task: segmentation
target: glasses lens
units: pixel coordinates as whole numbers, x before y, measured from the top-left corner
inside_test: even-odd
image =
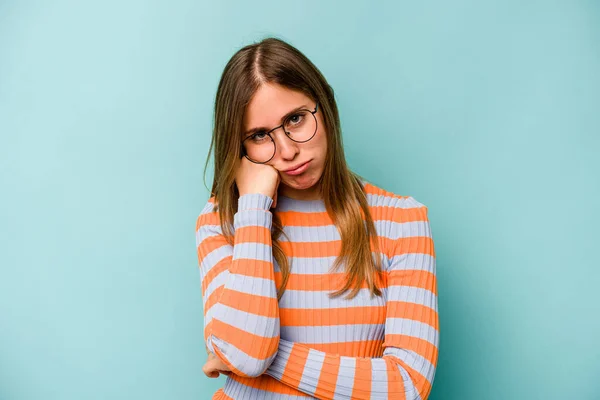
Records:
[[[307,110],[300,110],[287,118],[284,122],[283,127],[289,138],[294,141],[299,142],[305,142],[311,139],[315,135],[317,128],[317,123],[315,115]],[[251,135],[243,141],[243,145],[246,152],[247,157],[253,161],[259,163],[263,163],[268,161],[275,155],[275,144],[271,137],[264,132],[258,132]]]
[[[284,123],[284,128],[290,138],[297,142],[304,142],[310,140],[316,132],[317,125],[315,115],[306,110],[300,110],[286,119]]]
[[[263,132],[258,132],[248,137],[243,143],[247,156],[253,161],[260,163],[266,162],[272,158],[275,152],[275,144],[267,134]]]

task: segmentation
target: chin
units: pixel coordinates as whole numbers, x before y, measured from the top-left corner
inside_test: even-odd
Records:
[[[312,176],[304,178],[301,178],[297,180],[293,179],[285,180],[282,181],[289,187],[298,190],[304,190],[312,188],[317,183],[319,179],[316,177]]]

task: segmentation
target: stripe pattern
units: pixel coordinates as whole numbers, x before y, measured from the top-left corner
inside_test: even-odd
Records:
[[[234,245],[229,244],[222,235],[217,212],[213,212],[214,198],[208,200],[196,222],[196,242],[204,308],[205,345],[232,370],[224,386],[214,394],[213,399],[425,399],[430,393],[438,358],[439,334],[435,251],[426,206],[409,196],[400,196],[363,181],[379,241],[384,272],[381,296],[371,297],[365,282],[355,299],[329,298],[328,293],[339,289],[345,282],[344,267],[334,271],[331,267],[341,248],[340,236],[321,200],[303,201],[279,196],[277,207],[271,210],[272,198],[261,194],[248,194],[240,197],[234,220]],[[283,297],[277,302],[277,288],[281,282],[281,271],[273,256],[271,239],[272,213],[277,213],[289,238],[281,237],[280,242],[291,263],[291,273]]]

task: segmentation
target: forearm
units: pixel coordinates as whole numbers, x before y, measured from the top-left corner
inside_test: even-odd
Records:
[[[285,384],[317,398],[326,400],[341,399],[425,399],[431,390],[431,384],[425,375],[430,375],[435,368],[434,363],[438,352],[432,346],[430,350],[436,352],[430,361],[412,351],[402,351],[395,355],[387,354],[380,358],[350,357],[319,351],[300,344],[280,339],[279,350],[275,359],[265,373]],[[415,360],[425,369],[416,368]]]
[[[223,257],[217,252],[227,251],[225,246],[214,250],[205,257],[206,265],[213,265],[209,257],[214,256],[222,260],[213,266],[214,278],[207,287],[206,312],[207,323],[205,329],[205,334],[207,349],[215,354],[235,373],[242,376],[260,376],[273,359],[277,351],[279,336],[279,312],[273,266],[272,247],[270,229],[272,216],[269,209],[272,199],[267,196],[256,194],[251,194],[240,197],[238,211],[234,216],[234,244],[229,257]],[[227,273],[219,273],[219,269],[226,269]]]

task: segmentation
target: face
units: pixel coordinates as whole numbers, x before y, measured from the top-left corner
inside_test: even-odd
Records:
[[[313,138],[306,142],[300,143],[290,140],[281,127],[270,133],[276,145],[276,152],[273,158],[266,163],[281,172],[280,193],[289,197],[301,199],[317,198],[318,190],[317,184],[323,172],[325,162],[327,147],[326,135],[320,106],[315,115],[317,122],[317,130]],[[262,84],[253,97],[246,110],[244,117],[244,138],[248,135],[245,133],[254,128],[262,128],[266,132],[282,124],[282,118],[291,111],[301,106],[311,111],[315,109],[316,102],[301,92],[291,90],[276,84]],[[301,173],[296,175],[289,174],[284,171],[304,163],[310,161],[307,168]]]

